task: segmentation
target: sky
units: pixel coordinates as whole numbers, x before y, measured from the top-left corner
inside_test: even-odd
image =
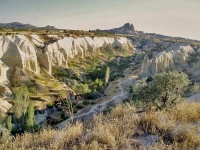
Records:
[[[25,23],[30,23],[30,24],[42,27],[48,25],[52,25],[58,28],[66,29],[92,30],[97,29],[109,29],[119,27],[128,22],[133,24],[136,30],[138,30],[150,33],[157,33],[171,36],[182,37],[200,40],[200,0],[0,0],[0,23],[18,22]]]

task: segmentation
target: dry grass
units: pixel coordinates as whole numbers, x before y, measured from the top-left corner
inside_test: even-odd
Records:
[[[161,125],[161,121],[158,116],[158,113],[154,112],[150,112],[146,113],[141,114],[141,116],[137,119],[136,124],[139,130],[143,131],[144,132],[153,133],[151,134],[156,134],[157,128],[158,130]]]
[[[38,133],[32,134],[27,133],[21,136],[17,136],[11,140],[6,133],[4,137],[0,139],[0,146],[2,150],[15,149],[19,149],[23,150],[27,149],[42,150],[46,149],[51,150],[73,149],[74,150],[89,150],[124,149],[138,149],[142,150],[147,148],[146,146],[140,144],[143,142],[139,140],[138,136],[148,134],[154,134],[159,136],[159,141],[150,146],[149,144],[148,149],[157,150],[163,149],[167,150],[190,149],[196,149],[200,148],[200,128],[199,119],[200,103],[181,103],[175,108],[168,111],[167,110],[146,112],[138,114],[133,104],[121,104],[112,109],[110,113],[106,115],[101,114],[96,116],[88,123],[84,123],[78,122],[74,124],[69,124],[66,129],[60,130],[50,129],[44,130]]]
[[[199,121],[200,119],[200,104],[192,102],[187,102],[189,103],[184,103],[180,104],[177,106],[175,111],[173,112],[176,114],[173,114],[176,120],[178,120],[186,122],[192,122]]]
[[[181,148],[182,147],[186,147],[190,148],[191,147],[195,147],[200,146],[200,136],[196,131],[195,127],[193,125],[187,124],[185,124],[181,123],[183,124],[178,124],[171,132],[171,139],[173,139],[175,143],[180,143]]]
[[[63,131],[59,131],[52,129],[47,129],[35,134],[25,133],[24,135],[15,137],[13,142],[9,141],[8,141],[1,145],[1,148],[5,150],[10,149],[10,150],[17,149],[23,150],[32,149],[36,150],[39,149],[39,150],[48,149],[54,150],[63,149],[71,145],[73,145],[75,144],[77,139],[82,135],[83,129],[83,124],[78,122],[76,124],[72,125],[68,125],[67,128],[62,130]]]

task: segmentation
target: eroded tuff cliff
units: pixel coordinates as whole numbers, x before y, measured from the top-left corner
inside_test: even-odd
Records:
[[[11,94],[7,85],[9,85],[10,75],[13,69],[17,67],[22,75],[23,79],[28,79],[29,77],[23,72],[25,71],[37,75],[41,74],[41,67],[47,73],[51,76],[52,70],[52,66],[57,66],[68,67],[68,60],[77,57],[82,57],[82,58],[86,55],[90,55],[90,53],[97,52],[103,47],[109,46],[114,48],[116,47],[124,49],[128,49],[134,51],[134,48],[132,44],[127,38],[123,37],[64,37],[60,37],[56,35],[38,35],[34,34],[30,35],[24,35],[14,34],[12,35],[6,35],[0,36],[0,84],[6,87],[6,93]],[[3,110],[10,107],[4,107]]]
[[[0,36],[0,82],[3,83],[8,82],[9,70],[16,66],[21,69],[28,69],[37,75],[40,71],[40,68],[43,67],[51,74],[53,64],[54,65],[68,67],[67,63],[69,58],[73,59],[75,56],[84,57],[87,53],[91,53],[104,46],[108,46],[124,48],[130,48],[134,50],[134,48],[130,41],[126,38],[122,37],[93,37],[95,38],[87,37],[79,37],[75,38],[69,37],[65,37],[60,40],[58,36],[48,35],[55,38],[55,42],[45,45],[45,40],[40,37],[41,36],[35,35],[30,35],[30,37],[23,35],[17,35],[7,36],[3,35],[5,36]],[[37,48],[43,46],[43,49]]]
[[[196,52],[197,53],[189,44],[183,43],[175,43],[163,42],[161,46],[160,44],[160,51],[156,51],[156,52],[151,49],[150,50],[152,54],[152,58],[149,58],[147,54],[145,55],[141,65],[141,75],[144,76],[151,76],[157,73],[160,73],[165,71],[174,70],[181,70],[191,74],[193,77],[195,74],[199,74],[200,72],[196,73],[193,71],[195,67],[198,68],[200,67],[199,63],[193,62],[192,59],[192,54],[193,56]]]

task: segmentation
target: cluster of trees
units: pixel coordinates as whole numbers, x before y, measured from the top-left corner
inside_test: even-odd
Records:
[[[92,63],[87,67],[86,72],[87,70],[87,74],[86,78],[83,79],[85,80],[80,79],[80,78],[72,69],[71,73],[72,71],[74,75],[70,77],[70,76],[67,70],[65,69],[53,68],[53,76],[60,80],[63,81],[77,93],[83,95],[88,96],[91,98],[98,98],[102,95],[101,93],[107,84],[110,78],[110,69],[109,67],[105,65],[103,66],[99,66],[99,60],[98,58],[94,58],[92,61]]]

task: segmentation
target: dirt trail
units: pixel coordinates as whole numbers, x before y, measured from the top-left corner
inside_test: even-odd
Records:
[[[93,116],[94,114],[98,114],[100,111],[108,109],[106,108],[112,104],[116,105],[116,104],[121,102],[123,100],[129,97],[127,96],[129,95],[126,89],[126,87],[128,88],[134,83],[137,76],[130,76],[130,77],[123,79],[117,84],[117,88],[118,87],[120,92],[119,92],[113,96],[112,97],[111,99],[101,103],[97,104],[93,106],[86,112],[81,113],[73,117],[73,121],[78,120],[89,118]],[[68,122],[72,121],[72,118],[70,118],[56,125],[56,127],[61,128],[65,128],[67,123]],[[106,95],[105,99],[107,97]],[[113,84],[112,82],[111,84]]]

